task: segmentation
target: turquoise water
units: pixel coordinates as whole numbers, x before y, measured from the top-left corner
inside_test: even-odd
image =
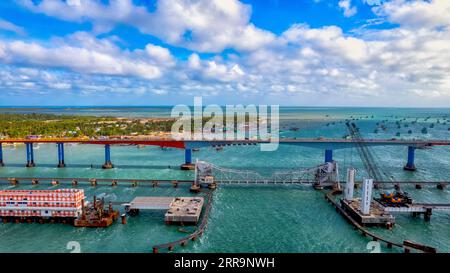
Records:
[[[260,186],[222,185],[215,193],[213,207],[206,232],[200,240],[183,248],[176,248],[175,252],[368,252],[366,246],[369,240],[356,233],[330,205],[324,201],[323,195],[306,186]],[[0,168],[0,177],[70,177],[176,179],[193,178],[193,173],[177,170],[184,160],[184,152],[176,149],[162,150],[156,147],[113,146],[112,159],[117,168],[110,170],[103,170],[97,167],[104,161],[103,147],[93,145],[65,145],[66,169],[57,169],[57,146],[48,144],[39,146],[35,151],[36,168],[25,169],[25,146],[4,146],[3,151],[6,167]],[[82,252],[149,252],[154,244],[162,243],[177,239],[187,235],[174,226],[166,226],[163,221],[163,212],[143,212],[138,217],[128,218],[127,225],[116,224],[106,229],[94,229],[78,228],[60,224],[0,224],[0,252],[70,252],[65,247],[70,240],[80,242]],[[331,137],[340,138],[346,134],[344,119],[355,118],[364,136],[368,138],[388,138],[449,139],[447,119],[450,115],[450,109],[317,108],[290,108],[281,108],[281,137]],[[221,151],[205,148],[193,153],[193,157],[225,167],[241,169],[251,169],[266,174],[276,171],[315,166],[324,161],[324,152],[318,149],[284,145],[274,152],[261,152],[257,146],[226,147]],[[406,147],[377,147],[372,149],[378,160],[381,169],[398,180],[448,181],[448,169],[450,165],[450,147],[443,147],[416,151],[416,164],[418,171],[413,173],[402,171],[406,160]],[[396,215],[397,224],[393,230],[372,229],[377,233],[398,241],[409,239],[435,246],[441,251],[450,252],[450,213],[435,212],[430,223],[405,215]],[[129,201],[135,196],[190,196],[187,186],[173,188],[169,185],[156,188],[142,185],[136,188],[101,186],[94,188],[81,184],[90,200],[94,194],[112,201]],[[70,108],[71,114],[86,114],[148,117],[153,116],[169,116],[170,108],[156,108]],[[347,166],[357,167],[359,179],[365,174],[356,149],[344,149],[334,151],[334,159],[339,162],[342,180]],[[425,188],[421,191],[405,188],[417,201],[443,203],[450,202],[450,190],[439,191],[433,188]],[[62,113],[68,108],[25,109],[31,111]],[[376,123],[387,119],[387,131],[374,132]],[[36,187],[23,183],[17,188],[22,189],[34,188],[41,189],[53,188],[43,184]],[[429,127],[427,135],[420,132],[423,127]],[[401,130],[397,128],[397,120],[401,120]],[[291,127],[298,127],[300,131],[291,131]],[[3,184],[0,188],[6,189],[11,186]],[[382,251],[398,251],[382,248]],[[1,111],[11,111],[2,107]],[[416,124],[410,123],[419,118]],[[433,122],[435,128],[429,128]]]

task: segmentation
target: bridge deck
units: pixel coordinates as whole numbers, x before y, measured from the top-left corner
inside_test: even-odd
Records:
[[[214,146],[255,144],[264,143],[269,143],[269,140],[192,140],[179,140],[168,138],[148,138],[144,139],[139,138],[109,139],[89,139],[67,138],[44,138],[40,139],[0,139],[0,143],[70,143],[93,144],[129,145],[151,145],[164,147],[185,148],[207,146]],[[445,139],[437,140],[417,140],[395,139],[365,139],[362,142],[368,145],[395,145],[424,146],[435,146],[450,145],[450,140]],[[337,139],[315,138],[307,138],[285,139],[282,138],[277,141],[281,144],[337,144],[348,144],[355,145],[354,141],[351,139]]]

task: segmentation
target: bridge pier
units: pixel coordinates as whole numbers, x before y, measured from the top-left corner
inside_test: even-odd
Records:
[[[3,159],[3,157],[2,144],[0,141],[0,167],[3,167],[4,166]]]
[[[109,169],[114,168],[114,166],[111,162],[110,148],[110,144],[106,144],[105,147],[105,162],[102,166],[103,169]]]
[[[57,167],[60,168],[64,168],[66,166],[64,160],[64,144],[62,143],[57,143],[58,149],[58,163]]]
[[[181,170],[194,170],[195,166],[196,165],[192,163],[192,149],[185,149],[185,163],[181,165]]]
[[[27,162],[26,167],[35,167],[34,158],[33,143],[24,143],[26,144]]]
[[[407,163],[404,167],[404,170],[409,171],[416,171],[416,168],[414,163],[415,157],[415,147],[411,146],[408,146],[408,156]]]
[[[432,210],[431,208],[427,208],[425,213],[424,214],[424,219],[427,223],[428,222],[431,220]]]
[[[325,149],[325,163],[331,163],[333,160],[333,150],[331,150],[327,149],[326,151]]]

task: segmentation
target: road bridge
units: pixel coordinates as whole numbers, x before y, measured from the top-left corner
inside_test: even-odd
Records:
[[[181,167],[182,169],[191,170],[195,167],[192,161],[192,150],[207,147],[220,147],[231,146],[256,145],[270,143],[270,140],[178,140],[167,138],[156,138],[140,139],[132,138],[110,139],[89,139],[67,138],[42,138],[40,139],[0,139],[0,166],[4,166],[4,161],[2,148],[2,144],[23,143],[26,145],[26,167],[32,167],[36,166],[34,159],[33,144],[48,143],[58,145],[58,162],[57,166],[61,168],[65,167],[65,163],[64,144],[80,144],[103,145],[105,150],[105,161],[103,168],[108,169],[114,167],[111,157],[111,146],[118,145],[146,145],[170,148],[184,149],[185,160]],[[409,148],[407,149],[408,155],[405,170],[414,171],[415,167],[414,161],[416,149],[423,149],[438,146],[450,146],[450,140],[416,140],[394,139],[364,139],[360,144],[367,146],[404,146]],[[352,148],[356,147],[356,143],[351,139],[302,138],[288,139],[283,138],[278,140],[280,145],[291,145],[321,149],[325,151],[325,162],[333,162],[333,150]]]

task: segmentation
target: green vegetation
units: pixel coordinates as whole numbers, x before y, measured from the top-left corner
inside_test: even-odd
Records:
[[[18,114],[2,113],[0,116],[0,137],[9,138],[23,138],[32,135],[38,135],[44,138],[49,137],[92,137],[122,135],[143,135],[158,132],[170,132],[174,120],[170,119],[126,119],[111,117],[77,116],[45,114]]]

